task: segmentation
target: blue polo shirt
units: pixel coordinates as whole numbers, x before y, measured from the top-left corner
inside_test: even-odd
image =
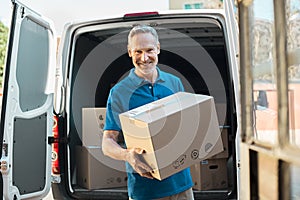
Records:
[[[119,114],[170,95],[180,91],[185,91],[179,78],[171,74],[161,71],[157,66],[158,76],[156,81],[153,85],[147,81],[137,76],[134,71],[135,69],[131,69],[130,74],[113,87],[110,92],[107,103],[106,120],[104,130],[114,130],[121,131],[121,127],[119,118]],[[161,181],[154,179],[150,179],[142,177],[134,171],[132,167],[127,162],[126,164],[128,179],[128,193],[129,197],[135,200],[149,200],[173,195],[184,191],[192,187],[193,183],[190,174],[189,168],[185,169]]]

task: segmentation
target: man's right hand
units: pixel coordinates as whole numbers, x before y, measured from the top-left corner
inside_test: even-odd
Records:
[[[148,178],[153,179],[153,177],[151,173],[152,169],[147,163],[143,162],[141,158],[142,158],[142,154],[146,152],[142,149],[138,148],[129,148],[131,149],[127,149],[127,153],[126,160],[133,168],[137,173],[143,177],[144,177]]]
[[[106,130],[103,135],[102,146],[102,150],[104,154],[104,155],[108,156],[117,160],[123,160],[128,162],[138,174],[142,175],[141,176],[153,179],[153,177],[150,172],[152,171],[151,167],[145,163],[142,159],[142,154],[146,152],[145,151],[139,148],[135,148],[125,149],[120,146],[117,142],[117,137],[118,139],[119,132],[114,130]]]

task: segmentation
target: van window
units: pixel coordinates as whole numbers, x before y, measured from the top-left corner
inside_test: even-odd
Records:
[[[22,112],[33,110],[41,106],[46,102],[47,96],[45,93],[45,87],[47,86],[39,83],[46,83],[48,70],[49,42],[48,30],[27,17],[22,21],[20,31],[20,36],[18,44],[18,49],[17,70],[16,75],[20,93],[19,99]]]

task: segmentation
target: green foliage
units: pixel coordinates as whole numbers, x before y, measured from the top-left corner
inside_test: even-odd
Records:
[[[3,72],[5,60],[6,52],[7,43],[8,33],[8,27],[6,27],[0,20],[0,88],[2,88]]]

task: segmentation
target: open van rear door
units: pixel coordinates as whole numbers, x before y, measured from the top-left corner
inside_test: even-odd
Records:
[[[53,97],[55,73],[55,54],[56,50],[55,46],[56,42],[53,26],[50,21],[16,1],[12,1],[13,7],[13,12],[5,71],[2,106],[1,117],[0,136],[2,140],[1,173],[2,173],[3,195],[4,199],[41,199],[46,196],[50,189],[51,167],[51,146],[49,140],[52,134],[53,118]]]

